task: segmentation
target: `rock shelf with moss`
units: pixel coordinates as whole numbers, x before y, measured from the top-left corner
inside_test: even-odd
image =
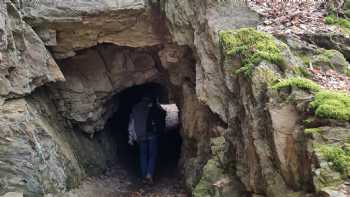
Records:
[[[334,69],[335,67],[332,63],[331,61],[334,56],[335,56],[338,51],[334,50],[325,50],[317,56],[316,55],[316,60],[317,58],[318,62],[323,62],[327,64],[328,64],[329,67]]]
[[[243,28],[235,31],[224,31],[219,34],[222,47],[224,51],[224,56],[239,56],[242,62],[242,67],[235,71],[236,74],[243,73],[247,76],[251,76],[254,67],[262,61],[265,60],[274,64],[279,65],[285,65],[281,50],[276,43],[275,39],[270,35],[266,33],[258,31],[252,28]]]
[[[289,87],[295,87],[306,90],[314,91],[316,92],[320,90],[321,88],[319,85],[311,80],[301,77],[293,77],[285,79],[284,79],[272,86],[272,89],[280,90],[281,89]]]
[[[350,95],[347,93],[343,92],[331,91],[326,91],[324,90],[319,92],[315,95],[315,99],[310,104],[311,107],[315,109],[315,113],[317,117],[323,118],[327,118],[339,120],[348,121],[350,120]]]
[[[326,161],[330,163],[332,168],[340,173],[345,176],[348,176],[350,168],[350,144],[346,144],[344,147],[342,147],[335,145],[324,145],[318,144],[320,145],[317,145],[316,149],[326,160]]]

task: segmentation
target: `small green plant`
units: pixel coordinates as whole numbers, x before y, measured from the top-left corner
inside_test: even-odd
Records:
[[[313,91],[315,92],[320,91],[321,87],[316,83],[311,80],[301,77],[289,77],[291,78],[284,79],[272,86],[272,89],[280,90],[281,89],[289,87],[295,87],[306,90]]]
[[[242,67],[235,71],[236,74],[243,73],[247,76],[251,76],[254,67],[262,61],[265,60],[274,64],[282,66],[285,64],[281,50],[277,45],[274,38],[270,35],[266,33],[258,31],[252,28],[244,28],[234,31],[228,31],[220,32],[220,41],[223,48],[226,56],[239,56],[242,62]]]
[[[304,132],[307,134],[315,134],[322,133],[323,130],[320,128],[308,128],[304,129]]]
[[[320,144],[316,146],[316,150],[330,163],[332,168],[337,171],[346,176],[349,174],[350,166],[350,148],[349,144],[347,144],[343,147],[339,147],[338,145],[322,145]]]
[[[316,94],[314,99],[310,104],[310,105],[314,110],[315,108],[315,115],[321,118],[327,118],[346,121],[350,120],[350,98],[349,94],[342,92],[332,91],[328,91],[324,90],[317,93]]]

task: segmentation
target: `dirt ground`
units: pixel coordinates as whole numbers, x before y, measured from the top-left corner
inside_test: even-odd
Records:
[[[181,178],[177,172],[170,173],[168,172],[163,172],[156,177],[154,185],[150,186],[141,184],[138,178],[135,174],[128,171],[119,166],[111,169],[104,175],[97,177],[89,177],[84,180],[80,187],[71,191],[65,193],[57,194],[49,194],[44,197],[185,197],[189,196],[184,189]]]

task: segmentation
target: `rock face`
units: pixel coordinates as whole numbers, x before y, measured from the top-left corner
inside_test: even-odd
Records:
[[[227,107],[224,105],[226,92],[222,79],[224,73],[220,67],[220,50],[218,36],[219,31],[244,27],[255,26],[259,20],[258,15],[250,10],[249,8],[239,1],[234,1],[220,2],[213,0],[199,1],[192,1],[186,0],[184,1],[174,1],[165,3],[164,9],[167,18],[170,24],[169,28],[174,41],[180,45],[186,45],[192,47],[196,57],[196,93],[200,100],[208,104],[212,111],[220,115],[223,120],[226,116],[221,116]]]
[[[37,87],[39,87],[49,82],[62,81],[64,78],[57,64],[43,44],[43,42],[30,26],[25,22],[23,21],[23,17],[15,4],[3,0],[0,4],[1,9],[0,30],[0,59],[1,67],[0,82],[1,86],[0,93],[1,97],[8,98],[19,97],[32,92]]]
[[[112,45],[99,45],[101,46],[86,50],[71,58],[60,61],[61,68],[67,81],[55,84],[52,88],[54,100],[56,100],[57,109],[62,112],[63,116],[75,123],[85,131],[89,133],[93,133],[103,129],[108,118],[117,110],[118,98],[114,98],[115,102],[111,102],[113,96],[124,89],[132,86],[139,85],[149,82],[155,81],[161,76],[156,67],[156,61],[152,56],[151,52],[146,50],[134,50],[130,48],[123,48]]]
[[[345,195],[346,185],[343,178],[322,155],[315,144],[338,144],[331,140],[331,133],[347,136],[348,124],[333,120],[317,120],[310,122],[327,131],[323,134],[312,134],[311,138],[303,130],[308,127],[302,122],[311,112],[307,110],[307,105],[313,96],[310,92],[296,88],[280,91],[269,88],[271,80],[295,75],[296,65],[303,61],[296,55],[299,50],[316,51],[321,47],[340,50],[334,60],[341,67],[348,67],[348,63],[341,53],[348,59],[347,38],[341,36],[335,40],[323,40],[314,35],[304,35],[303,40],[284,38],[287,44],[275,40],[278,46],[283,48],[283,57],[288,60],[283,68],[268,61],[262,61],[253,67],[250,77],[232,74],[234,70],[241,68],[243,63],[239,57],[226,55],[223,40],[219,40],[219,33],[225,30],[256,26],[260,17],[239,1],[196,0],[168,1],[118,0],[70,1],[30,0],[24,1],[0,1],[0,163],[0,195],[11,195],[15,192],[29,196],[36,196],[68,190],[78,185],[83,177],[101,174],[117,157],[111,131],[106,128],[106,122],[118,108],[118,94],[127,88],[151,82],[156,82],[166,87],[171,101],[175,102],[179,108],[181,125],[180,130],[183,140],[180,164],[187,189],[195,196],[263,196],[273,197],[286,196]],[[329,182],[336,182],[339,192],[329,187]],[[305,47],[307,42],[314,42],[313,47]]]
[[[159,45],[166,39],[166,35],[163,35],[161,23],[159,17],[153,14],[152,10],[144,0],[120,0],[114,1],[108,0],[88,1],[61,1],[39,0],[34,3],[28,3],[23,6],[24,15],[40,36],[44,40],[46,45],[51,47],[55,58],[65,58],[74,56],[76,50],[92,47],[102,43],[112,43],[119,46],[140,47],[146,47]]]
[[[203,102],[215,113],[216,113],[227,127],[224,133],[226,139],[225,162],[223,166],[213,165],[214,161],[209,160],[202,172],[202,180],[194,191],[199,192],[201,196],[224,196],[224,194],[215,194],[217,190],[212,187],[215,180],[215,174],[220,173],[220,167],[224,169],[226,173],[230,175],[228,179],[222,182],[231,182],[224,189],[230,190],[232,186],[239,189],[230,195],[242,196],[246,195],[281,196],[304,196],[314,192],[311,169],[313,164],[312,157],[312,150],[306,148],[307,139],[304,134],[301,116],[305,111],[301,109],[302,103],[308,100],[311,96],[300,94],[295,94],[301,103],[298,109],[293,105],[280,103],[274,100],[280,96],[268,91],[268,86],[269,77],[275,77],[281,74],[288,76],[293,75],[293,65],[297,65],[300,60],[287,49],[282,53],[288,58],[287,69],[282,71],[273,64],[263,62],[255,68],[251,78],[232,74],[233,70],[240,68],[242,63],[238,59],[225,57],[220,51],[217,35],[218,30],[254,26],[259,18],[242,5],[216,2],[208,0],[204,2],[186,1],[179,2],[175,1],[165,3],[164,9],[170,24],[170,31],[175,41],[181,45],[187,45],[191,47],[196,57],[196,96]],[[339,49],[334,45],[327,45],[326,49]],[[234,19],[242,17],[248,20],[238,22]],[[213,180],[208,179],[207,173],[216,172],[210,176]],[[227,21],[222,15],[229,16],[231,20]],[[224,10],[234,11],[234,16]],[[325,47],[320,43],[318,47]],[[188,9],[193,6],[197,9]],[[225,179],[225,174],[220,177]],[[316,41],[322,42],[320,38]]]
[[[109,138],[107,133],[100,133],[93,141],[87,136],[76,130],[73,133],[71,127],[57,112],[53,103],[49,100],[47,95],[44,90],[34,92],[30,97],[6,101],[1,107],[1,166],[1,193],[9,191],[20,191],[29,196],[39,196],[45,193],[53,193],[66,190],[78,186],[80,179],[86,175],[96,175],[101,173],[115,158],[113,143]]]
[[[1,109],[1,154],[2,158],[1,177],[2,192],[9,190],[25,191],[25,195],[33,195],[50,191],[60,191],[68,186],[73,186],[77,184],[82,172],[74,155],[71,148],[66,142],[61,132],[65,129],[43,114],[34,106],[30,100],[24,98],[5,102]]]

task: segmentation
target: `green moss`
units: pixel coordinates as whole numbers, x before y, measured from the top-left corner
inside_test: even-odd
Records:
[[[306,90],[314,91],[318,91],[320,90],[320,86],[316,83],[308,79],[301,77],[293,77],[285,79],[272,86],[272,88],[278,90],[289,87],[295,87]]]
[[[304,132],[307,134],[315,134],[322,133],[323,130],[320,128],[308,128],[304,129]]]
[[[317,57],[316,55],[316,60],[317,58],[319,62],[322,62],[326,64],[331,68],[335,69],[335,67],[332,62],[332,59],[337,55],[338,51],[334,50],[322,50],[322,51]],[[319,65],[314,65],[317,66]]]
[[[346,67],[345,69],[344,67],[344,72],[346,76],[350,77],[350,68]]]
[[[339,120],[343,120],[347,121],[350,120],[350,98],[349,94],[343,92],[329,91],[320,91],[315,95],[315,99],[310,104],[311,107],[315,109],[315,115],[322,118],[327,118]]]
[[[301,66],[296,66],[298,67],[294,67],[293,70],[294,74],[296,74],[298,76],[308,78],[312,76],[311,74],[305,67]]]
[[[303,121],[304,124],[311,124],[314,120],[314,118],[310,117],[304,120]]]
[[[345,18],[340,18],[333,14],[331,15],[330,15],[326,17],[325,18],[325,22],[326,24],[339,26],[344,32],[345,33],[349,34],[350,32],[350,20],[349,20]]]
[[[343,147],[341,147],[337,145],[317,145],[316,150],[325,158],[327,162],[329,162],[332,168],[337,171],[346,176],[349,174],[350,166],[350,148],[349,144],[348,144]]]
[[[333,170],[333,168],[331,168],[331,166],[326,165],[328,166],[322,166],[320,169],[316,170],[314,181],[315,186],[317,191],[319,191],[323,189],[324,188],[334,188],[344,183],[343,176],[342,174],[337,171]]]
[[[268,68],[260,67],[262,68],[257,68],[254,72],[254,74],[253,79],[254,77],[256,81],[265,82],[270,86],[275,83],[281,78],[280,75]]]
[[[350,8],[350,0],[345,0],[344,2],[343,9],[345,10],[349,10]]]
[[[301,54],[297,56],[299,56],[299,57],[305,65],[309,66],[312,61],[311,60],[310,56],[305,54]]]
[[[336,50],[332,50],[318,49],[317,51],[317,55],[314,56],[313,59],[312,63],[314,67],[319,67],[323,70],[333,69],[340,73],[344,73],[344,69],[350,66],[349,65],[349,64],[344,56],[340,51]]]
[[[346,10],[344,12],[345,16],[350,17],[350,9]]]
[[[247,76],[251,76],[254,67],[262,61],[265,60],[274,64],[283,66],[285,64],[281,50],[277,45],[274,38],[270,35],[266,33],[257,31],[257,30],[250,28],[244,28],[234,31],[224,31],[219,34],[222,47],[224,51],[224,55],[229,56],[240,56],[242,63],[242,67],[234,72],[237,74],[242,72]]]

